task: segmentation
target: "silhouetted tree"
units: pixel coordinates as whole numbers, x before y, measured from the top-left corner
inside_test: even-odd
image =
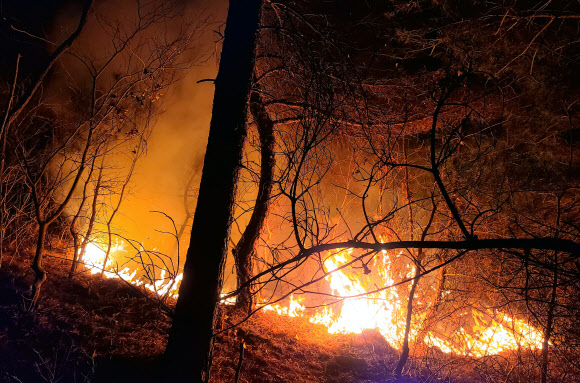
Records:
[[[232,0],[229,7],[219,71],[215,81],[215,91],[209,135],[189,247],[184,267],[184,272],[165,354],[169,379],[175,383],[209,381],[208,365],[211,360],[211,345],[217,309],[222,285],[223,269],[228,248],[227,245],[231,226],[237,178],[242,158],[242,152],[246,131],[246,113],[254,65],[256,36],[260,20],[262,2],[258,0]]]

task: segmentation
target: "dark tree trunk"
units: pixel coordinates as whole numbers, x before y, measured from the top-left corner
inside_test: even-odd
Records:
[[[45,280],[47,279],[46,272],[43,266],[43,255],[45,244],[46,231],[48,224],[44,222],[40,222],[39,225],[36,250],[35,255],[33,262],[31,266],[35,274],[35,278],[33,283],[31,292],[32,304],[31,308],[34,308],[39,296],[41,287]]]
[[[229,9],[219,70],[215,83],[215,92],[210,129],[197,205],[192,226],[192,233],[172,325],[165,354],[166,370],[165,380],[175,383],[207,382],[210,374],[205,370],[211,355],[211,345],[216,309],[222,284],[223,267],[226,259],[228,239],[232,221],[236,182],[241,161],[243,144],[246,133],[246,111],[255,57],[255,45],[261,10],[261,0],[231,0]]]
[[[541,383],[547,383],[548,378],[549,356],[549,344],[554,326],[555,315],[554,311],[556,307],[558,281],[557,264],[557,251],[553,262],[555,266],[553,274],[551,297],[550,300],[547,315],[547,322],[544,330],[543,337],[541,367]]]
[[[68,278],[71,279],[74,277],[79,261],[81,261],[86,252],[86,248],[88,244],[94,225],[96,219],[98,200],[102,180],[103,168],[103,164],[101,164],[95,186],[94,191],[91,208],[91,215],[86,232],[79,250],[79,244],[78,231],[73,234],[74,251],[72,264],[69,273]],[[94,167],[94,160],[89,173],[89,175],[83,189],[83,199],[78,212],[71,225],[71,229],[74,227],[75,223],[85,201],[86,191],[86,187],[90,180]]]
[[[242,236],[233,251],[237,272],[237,278],[238,288],[241,288],[237,297],[237,307],[252,311],[252,293],[251,286],[246,284],[252,276],[252,257],[268,211],[268,203],[271,195],[275,162],[274,151],[274,136],[273,132],[274,124],[268,115],[258,92],[253,92],[250,99],[250,110],[257,127],[260,141],[261,161],[260,179],[257,196],[252,214]]]
[[[410,350],[409,345],[409,337],[412,319],[413,309],[413,304],[414,296],[420,277],[419,278],[421,264],[417,261],[415,264],[415,274],[411,288],[409,294],[407,305],[407,309],[405,325],[405,331],[403,341],[402,351],[398,362],[394,370],[394,374],[397,381],[400,380],[402,373],[404,367],[408,359]]]

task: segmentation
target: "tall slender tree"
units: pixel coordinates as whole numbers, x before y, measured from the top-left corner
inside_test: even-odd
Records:
[[[209,366],[211,359],[211,345],[217,304],[220,298],[223,269],[228,248],[227,244],[231,226],[237,178],[241,162],[243,145],[246,134],[247,106],[255,57],[256,36],[260,20],[262,2],[258,0],[232,0],[230,4],[226,24],[225,35],[218,74],[215,83],[215,90],[210,129],[190,242],[172,325],[165,354],[167,373],[172,382],[204,382],[209,380]]]
[[[240,239],[232,251],[237,271],[237,280],[240,291],[235,305],[251,313],[253,303],[251,286],[245,283],[253,276],[253,258],[262,229],[266,219],[274,182],[275,159],[274,146],[274,124],[267,112],[260,94],[254,90],[250,98],[250,111],[257,127],[260,144],[260,175],[257,194],[253,210],[249,221]]]

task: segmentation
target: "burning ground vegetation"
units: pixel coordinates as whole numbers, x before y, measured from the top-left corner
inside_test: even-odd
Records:
[[[159,292],[171,291],[161,286],[156,296],[144,283],[130,283],[123,273],[110,273],[107,279],[95,272],[95,264],[90,264],[73,280],[67,278],[69,261],[59,251],[52,251],[47,258],[47,268],[50,274],[42,299],[33,312],[26,297],[33,277],[29,267],[31,254],[8,257],[0,274],[0,382],[134,382],[164,381],[157,367],[166,343],[174,297],[168,293],[164,301],[159,299]],[[306,309],[302,296],[293,296],[265,306],[249,317],[229,304],[220,305],[215,340],[211,382],[394,382],[393,370],[399,358],[403,307],[395,289],[387,289],[364,298],[347,300],[337,305]],[[538,379],[538,371],[534,369],[541,352],[541,333],[525,322],[501,313],[492,316],[474,310],[454,334],[445,334],[445,325],[436,326],[427,334],[411,330],[411,354],[400,382],[518,382]],[[345,251],[327,259],[329,269],[335,271],[328,281],[334,291],[351,294],[360,290],[365,282],[363,278],[354,279],[346,269],[340,269],[345,263]],[[383,268],[376,264],[369,265],[384,274],[389,272],[389,265],[383,260]],[[565,381],[579,381],[570,373]],[[558,361],[554,361],[551,369],[559,369]],[[423,336],[424,342],[414,341]]]

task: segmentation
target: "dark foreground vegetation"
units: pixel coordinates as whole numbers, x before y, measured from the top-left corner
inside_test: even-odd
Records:
[[[51,276],[46,283],[44,299],[32,313],[29,309],[29,301],[26,297],[33,277],[27,256],[6,257],[5,266],[0,273],[0,382],[12,383],[61,382],[165,382],[163,375],[158,372],[158,360],[165,347],[170,320],[154,301],[118,280],[102,278],[85,273],[73,280],[67,279],[67,262],[55,257],[47,257],[47,269]],[[234,382],[238,370],[238,382],[323,382],[328,383],[351,382],[394,382],[392,371],[398,360],[398,353],[375,331],[366,331],[359,335],[330,335],[321,325],[313,325],[303,318],[287,318],[268,311],[257,314],[239,326],[217,336],[212,377],[213,382]],[[428,355],[416,356],[409,361],[410,375],[402,378],[406,382],[476,382],[491,381],[505,373],[488,361],[451,357],[431,349]],[[220,328],[224,329],[244,318],[231,306],[220,306]],[[245,345],[241,367],[239,361],[241,343]],[[433,365],[434,357],[441,359]]]
[[[26,297],[32,277],[26,257],[13,257],[0,272],[0,382],[83,382],[164,381],[156,370],[158,359],[165,347],[169,320],[156,303],[120,281],[85,274],[71,281],[67,276],[67,262],[47,257],[47,268],[52,276],[46,283],[44,299],[32,313],[29,309],[29,301]],[[327,334],[324,329],[300,318],[284,318],[272,313],[258,314],[239,327],[218,336],[213,375],[216,382],[232,382],[238,368],[240,343],[246,344],[238,382],[336,382],[381,381],[390,364],[396,362],[397,354],[377,333],[369,333],[362,336],[339,336]],[[231,306],[221,307],[221,326],[226,327],[239,319]]]

